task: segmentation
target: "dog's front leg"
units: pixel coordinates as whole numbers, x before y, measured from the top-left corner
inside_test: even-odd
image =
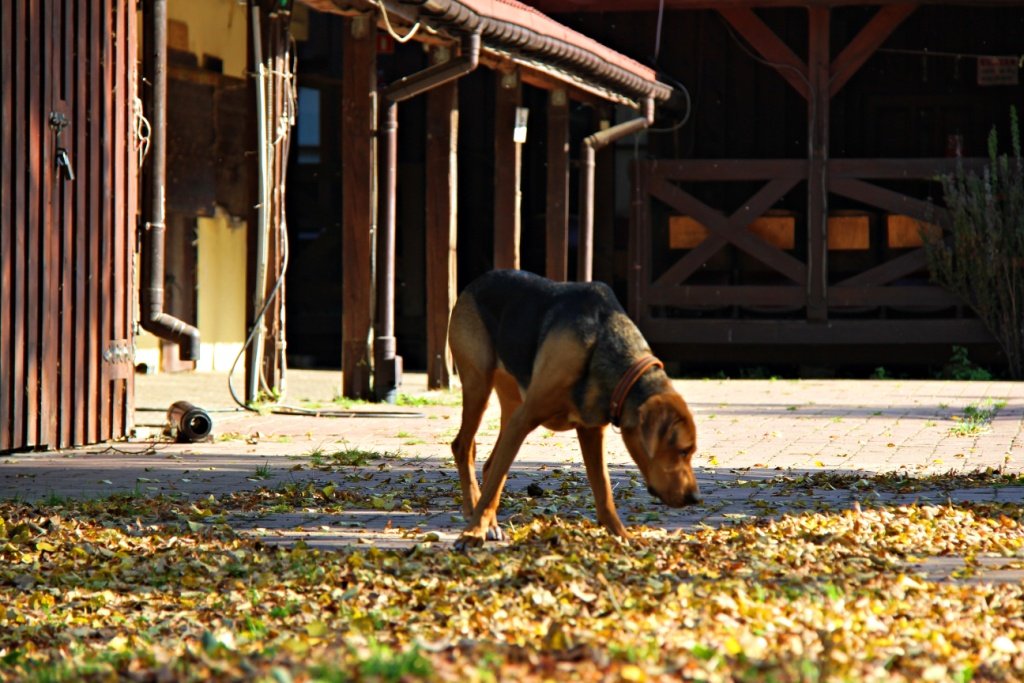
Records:
[[[509,469],[524,440],[535,425],[531,423],[521,405],[514,413],[500,434],[494,449],[487,463],[487,474],[484,480],[479,500],[469,524],[455,544],[456,549],[463,549],[482,545],[487,538],[488,529],[497,524],[496,516],[502,490],[506,481]]]
[[[604,442],[605,426],[597,427],[578,427],[577,432],[589,482],[594,496],[598,522],[613,534],[626,539],[630,536],[617,514],[604,455]]]

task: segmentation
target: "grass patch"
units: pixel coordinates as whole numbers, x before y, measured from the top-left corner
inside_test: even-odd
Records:
[[[1005,400],[990,400],[980,403],[967,405],[964,409],[963,416],[953,416],[952,419],[958,423],[949,429],[950,433],[956,436],[972,436],[988,430],[991,422],[1002,408],[1008,404]]]
[[[270,478],[270,468],[269,461],[265,461],[264,465],[257,466],[254,476],[250,479],[259,480],[265,480]]]
[[[396,400],[397,405],[411,407],[440,406],[454,407],[462,405],[462,399],[461,392],[449,391],[436,391],[425,394],[412,395],[403,393],[399,393]]]

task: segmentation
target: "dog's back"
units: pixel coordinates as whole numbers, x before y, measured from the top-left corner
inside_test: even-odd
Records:
[[[529,385],[535,358],[539,347],[552,332],[569,329],[586,345],[592,344],[611,315],[624,312],[610,288],[603,283],[557,283],[525,271],[497,270],[488,273],[473,281],[463,292],[456,307],[472,306],[487,331],[490,344],[502,366],[524,387]]]

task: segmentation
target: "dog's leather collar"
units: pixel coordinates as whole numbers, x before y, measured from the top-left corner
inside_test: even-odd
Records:
[[[664,363],[651,354],[640,358],[622,375],[612,394],[611,401],[611,414],[610,421],[615,427],[619,426],[626,398],[633,387],[642,375],[653,366],[664,368]]]

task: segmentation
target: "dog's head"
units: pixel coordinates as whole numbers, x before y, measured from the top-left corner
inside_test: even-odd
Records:
[[[696,432],[694,420],[683,398],[673,391],[654,395],[639,407],[635,424],[623,425],[622,436],[627,449],[641,471],[652,495],[671,507],[679,507],[700,502],[698,486],[691,465],[691,458],[696,449]]]

